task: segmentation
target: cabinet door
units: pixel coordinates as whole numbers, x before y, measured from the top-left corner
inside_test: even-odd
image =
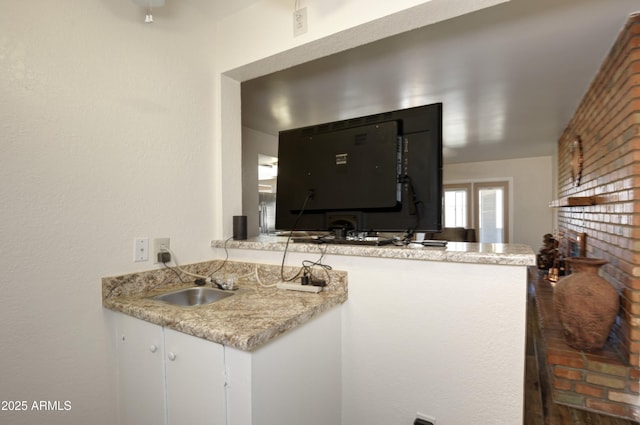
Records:
[[[116,314],[117,337],[118,387],[120,425],[165,425],[165,389],[164,366],[163,329],[159,326],[122,314]]]
[[[225,425],[226,415],[224,357],[222,345],[191,336],[165,328],[166,381],[167,385],[167,413],[169,425]]]

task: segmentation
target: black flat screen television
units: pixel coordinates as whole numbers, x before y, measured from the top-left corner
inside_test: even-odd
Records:
[[[442,103],[422,106],[279,132],[278,169],[276,203],[276,230],[333,231],[338,229],[361,232],[438,232],[442,230]]]

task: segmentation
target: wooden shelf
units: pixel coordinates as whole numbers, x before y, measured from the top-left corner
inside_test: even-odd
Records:
[[[555,200],[548,205],[553,208],[563,207],[567,207],[588,206],[596,204],[596,196],[589,196],[585,197],[566,197]]]

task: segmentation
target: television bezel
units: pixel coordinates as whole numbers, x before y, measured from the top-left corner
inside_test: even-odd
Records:
[[[410,108],[283,131],[279,132],[278,175],[276,198],[276,231],[300,231],[331,232],[331,222],[343,221],[346,227],[355,222],[358,231],[375,232],[438,232],[442,230],[442,202],[443,198],[442,175],[442,102]],[[287,192],[289,184],[283,184],[283,178],[289,178],[287,169],[293,161],[314,161],[313,154],[296,147],[292,140],[305,140],[310,137],[333,134],[339,137],[358,128],[389,122],[397,122],[399,145],[402,149],[400,169],[398,175],[400,190],[399,202],[393,207],[377,209],[358,208],[324,209],[313,208],[313,187],[298,189],[295,195]],[[416,193],[417,205],[411,201],[412,191]],[[418,207],[419,219],[410,213]],[[353,143],[347,137],[345,143]]]

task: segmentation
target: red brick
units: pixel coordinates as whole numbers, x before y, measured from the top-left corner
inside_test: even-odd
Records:
[[[603,388],[591,385],[580,383],[575,383],[575,390],[577,393],[597,398],[602,398],[606,396],[606,392]]]
[[[579,370],[565,368],[560,366],[554,368],[554,375],[559,378],[562,378],[577,381],[583,379],[583,372]]]
[[[574,350],[568,351],[556,350],[548,348],[547,351],[547,360],[549,364],[556,365],[564,366],[572,368],[580,368],[584,367],[584,360],[580,352]]]
[[[586,399],[586,407],[595,410],[618,416],[627,417],[628,413],[627,408],[622,405],[601,400],[593,399]]]
[[[555,378],[553,384],[554,389],[559,390],[565,391],[569,391],[572,390],[572,386],[573,382],[568,380]]]

